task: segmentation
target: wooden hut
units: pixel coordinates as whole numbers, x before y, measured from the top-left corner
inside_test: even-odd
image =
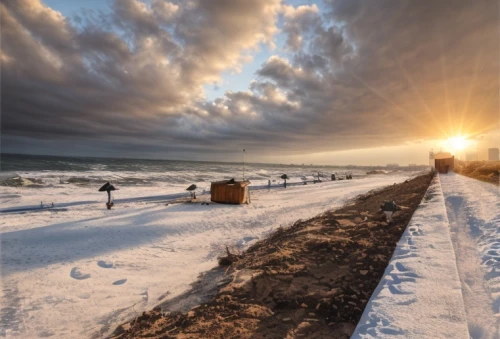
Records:
[[[241,204],[249,202],[249,198],[248,185],[251,183],[248,181],[236,181],[233,179],[229,180],[221,181],[211,183],[211,201],[220,203],[233,204]]]
[[[453,156],[449,153],[437,153],[435,156],[435,166],[436,170],[440,173],[446,174],[449,170],[453,171],[454,167],[454,156]]]

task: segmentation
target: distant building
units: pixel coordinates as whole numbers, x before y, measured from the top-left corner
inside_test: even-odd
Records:
[[[417,167],[417,164],[409,164],[409,167]]]
[[[499,161],[500,159],[500,155],[499,148],[489,148],[488,151],[488,160],[491,161]]]
[[[435,163],[434,159],[435,155],[432,149],[431,150],[429,153],[429,166],[434,167],[435,167]]]
[[[395,163],[391,163],[386,165],[388,167],[399,167],[399,164]]]
[[[466,161],[478,161],[478,157],[477,152],[469,152],[471,153],[466,153]]]

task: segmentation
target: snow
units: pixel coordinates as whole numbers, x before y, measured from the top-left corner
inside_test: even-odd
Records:
[[[457,258],[458,271],[460,276],[468,326],[471,338],[500,338],[500,189],[496,186],[466,177],[451,173],[442,177],[442,185],[446,201],[453,241]]]
[[[111,210],[105,210],[106,195],[92,189],[69,184],[43,188],[25,188],[5,187],[1,189],[1,201],[3,209],[31,208],[54,201],[56,208],[17,213],[2,213],[0,221],[2,291],[0,295],[1,312],[0,335],[12,338],[33,338],[50,336],[54,338],[101,337],[111,332],[117,325],[166,300],[166,296],[173,298],[186,291],[199,274],[216,266],[217,257],[227,244],[242,249],[280,226],[286,226],[299,219],[305,219],[341,205],[349,199],[373,189],[404,181],[416,173],[407,172],[391,175],[296,186],[277,189],[252,191],[250,205],[199,204],[201,203],[165,205],[164,199],[181,194],[187,197],[188,193],[163,187],[155,188],[131,187],[115,192],[115,207]],[[200,194],[199,200],[208,199],[208,195]]]
[[[450,237],[449,226],[444,199],[440,186],[439,177],[436,177],[429,188],[426,196],[418,207],[399,242],[381,281],[370,299],[352,337],[354,338],[469,338],[460,284],[453,247]]]
[[[353,338],[500,338],[500,189],[496,186],[452,173],[435,178],[421,204],[414,214],[397,247],[380,283],[371,298],[354,333]]]

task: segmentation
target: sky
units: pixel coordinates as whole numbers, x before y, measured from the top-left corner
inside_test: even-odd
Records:
[[[239,161],[245,148],[248,161],[256,162],[372,165],[428,163],[429,150],[449,150],[448,138],[462,136],[467,138],[467,150],[454,150],[461,156],[473,152],[484,158],[488,147],[500,147],[500,3],[496,0],[456,0],[452,2],[424,0],[326,0],[322,1],[238,0],[192,0],[188,1],[140,0],[77,1],[55,0],[6,0],[0,3],[1,27],[1,152],[10,153],[226,161]]]

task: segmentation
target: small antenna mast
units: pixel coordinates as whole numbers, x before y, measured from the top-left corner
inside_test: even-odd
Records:
[[[245,156],[246,152],[244,148],[243,150],[243,181],[245,181]]]

